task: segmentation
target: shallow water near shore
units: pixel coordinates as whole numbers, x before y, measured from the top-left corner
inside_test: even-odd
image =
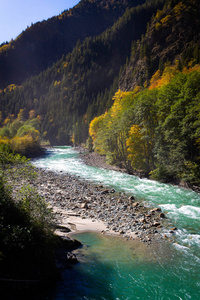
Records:
[[[61,300],[68,299],[196,299],[195,285],[194,281],[189,280],[186,288],[182,284],[182,280],[187,280],[183,274],[179,273],[180,269],[177,267],[180,263],[177,252],[168,245],[157,245],[157,248],[149,247],[139,242],[125,242],[121,239],[93,233],[83,233],[74,235],[74,237],[81,241],[84,245],[81,250],[76,251],[80,263],[71,270],[66,270],[63,275],[65,281],[58,283],[53,299]]]
[[[169,236],[172,241],[170,248],[165,251],[162,247],[157,251],[150,252],[131,250],[128,244],[118,239],[90,233],[83,233],[75,236],[85,245],[78,254],[82,260],[74,269],[66,271],[64,275],[65,279],[64,283],[59,283],[52,299],[165,299],[200,299],[200,293],[200,195],[192,191],[185,189],[168,185],[118,172],[87,166],[80,160],[79,155],[72,147],[58,147],[47,150],[47,156],[33,161],[36,166],[60,172],[60,171],[69,173],[99,184],[102,184],[133,195],[140,201],[149,206],[160,206],[167,215],[172,227],[176,226],[178,230],[173,235],[169,233],[169,227],[162,232]]]

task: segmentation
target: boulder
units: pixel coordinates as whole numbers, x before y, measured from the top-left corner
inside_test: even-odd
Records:
[[[87,202],[85,202],[81,204],[80,207],[80,208],[84,209],[88,209],[88,205]]]
[[[151,225],[155,227],[161,226],[160,225],[160,223],[156,221]]]
[[[153,209],[152,208],[151,212],[161,212],[161,208],[158,207]]]
[[[66,256],[67,262],[67,263],[71,264],[75,264],[79,262],[78,261],[76,255],[70,252],[68,252]]]
[[[165,218],[165,214],[161,212],[159,215],[160,218]]]
[[[177,229],[178,228],[174,227],[170,230],[172,231],[176,231]]]
[[[62,247],[63,247],[68,250],[74,250],[82,246],[82,243],[75,239],[73,239],[67,236],[63,237],[61,237]]]
[[[139,204],[138,202],[135,203],[134,204],[133,202],[132,207],[136,207],[140,205]]]
[[[108,194],[110,192],[108,191],[110,190],[106,189],[100,193],[103,195]]]
[[[143,217],[138,220],[142,223],[146,223],[146,219]]]

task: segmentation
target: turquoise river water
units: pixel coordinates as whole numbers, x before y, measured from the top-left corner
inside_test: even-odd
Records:
[[[80,240],[84,246],[77,253],[80,263],[73,268],[64,272],[64,281],[59,282],[48,298],[52,300],[77,299],[93,300],[100,299],[110,300],[155,299],[163,300],[188,299],[196,300],[200,298],[200,195],[193,191],[137,177],[119,172],[101,169],[85,165],[81,160],[78,154],[72,147],[58,147],[47,150],[47,155],[32,162],[35,166],[51,170],[64,172],[75,175],[92,182],[112,187],[119,191],[134,195],[143,204],[154,207],[158,206],[165,212],[171,225],[178,228],[170,242],[150,249],[146,246],[136,242],[127,242],[119,238],[92,233],[82,233],[76,235],[76,239]],[[169,235],[169,229],[163,229],[163,234]]]

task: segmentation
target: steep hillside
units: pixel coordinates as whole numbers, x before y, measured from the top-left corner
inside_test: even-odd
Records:
[[[163,1],[148,1],[144,5],[127,9],[123,16],[111,27],[99,36],[87,38],[82,44],[79,41],[73,51],[50,68],[37,76],[29,79],[20,87],[10,86],[2,91],[0,95],[0,108],[4,119],[10,114],[18,115],[20,109],[24,109],[26,118],[30,110],[34,110],[36,115],[40,115],[41,125],[40,132],[53,144],[70,143],[71,137],[76,145],[87,139],[88,133],[88,124],[95,115],[100,114],[110,107],[112,100],[112,96],[117,88],[116,79],[119,73],[120,69],[125,63],[130,54],[132,41],[139,39],[141,35],[145,33],[147,24],[158,8],[162,8]],[[109,91],[115,78],[115,84],[109,94]]]
[[[162,10],[158,10],[148,26],[146,34],[138,41],[133,43],[130,59],[121,73],[119,80],[119,89],[113,97],[114,102],[110,109],[103,114],[91,120],[89,131],[91,139],[90,146],[100,153],[105,155],[109,162],[126,168],[127,172],[145,175],[157,180],[161,180],[167,182],[180,183],[198,190],[200,182],[200,149],[199,145],[200,139],[200,132],[199,128],[200,120],[200,26],[200,2],[196,0],[174,0],[167,3]]]
[[[148,28],[147,33],[142,38],[140,42],[133,45],[131,58],[129,63],[124,71],[121,75],[119,82],[119,88],[125,91],[134,89],[138,85],[148,85],[150,78],[159,68],[162,73],[165,63],[172,64],[177,63],[180,70],[184,67],[190,67],[200,62],[200,1],[198,0],[175,0],[170,2],[171,5],[165,6],[163,10],[158,11],[155,17]]]
[[[114,23],[124,13],[126,8],[140,3],[140,4],[145,2],[145,0],[126,0],[122,1],[104,0],[82,0],[79,4],[72,9],[65,11],[60,15],[47,20],[48,21],[39,22],[33,25],[24,31],[13,41],[0,47],[0,88],[4,87],[9,84],[20,84],[31,75],[37,74],[50,66],[68,52],[72,51],[76,44],[77,40],[83,41],[86,37],[98,35]]]

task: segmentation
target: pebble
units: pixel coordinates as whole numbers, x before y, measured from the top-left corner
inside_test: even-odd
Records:
[[[141,240],[150,242],[154,239],[159,227],[161,227],[162,219],[165,217],[160,208],[153,208],[153,209],[145,207],[138,202],[133,202],[136,201],[134,196],[127,195],[123,193],[116,192],[114,189],[110,189],[102,185],[96,185],[78,177],[64,173],[54,172],[53,171],[36,168],[38,178],[33,182],[29,182],[29,184],[37,188],[38,193],[43,197],[50,206],[71,211],[83,219],[90,218],[93,220],[102,220],[107,226],[107,230],[113,230],[123,236],[127,236],[132,237],[127,233],[135,233]],[[13,195],[22,185],[20,179],[13,192]],[[147,231],[148,228],[156,227],[157,230]],[[61,217],[57,216],[57,223],[61,222]],[[159,238],[162,239],[162,233],[159,233]]]

